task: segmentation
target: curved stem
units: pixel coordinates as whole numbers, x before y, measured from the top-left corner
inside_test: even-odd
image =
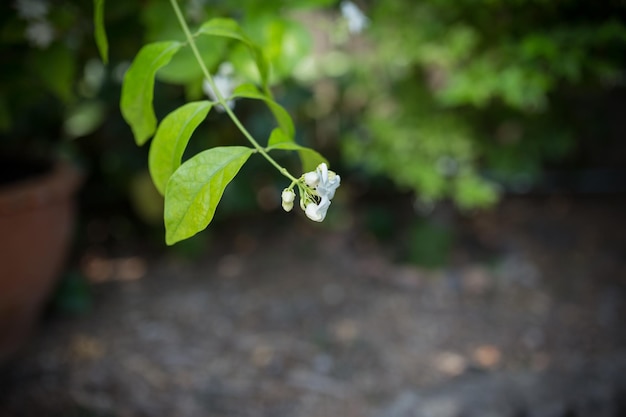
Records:
[[[184,17],[176,0],[169,0],[178,19],[182,29],[192,50],[205,78],[207,79],[219,102],[233,122],[247,139],[261,155],[283,175],[293,181],[297,181],[297,179],[289,173],[286,169],[276,162],[258,142],[254,138],[248,131],[227,104],[225,99],[217,87],[202,58]]]

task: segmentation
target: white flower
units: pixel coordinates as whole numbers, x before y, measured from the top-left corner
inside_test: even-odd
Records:
[[[54,29],[51,24],[47,21],[36,21],[27,25],[25,36],[31,44],[40,48],[44,49],[48,47],[52,42],[55,36]]]
[[[323,198],[325,197],[330,200],[334,197],[336,189],[340,186],[340,176],[335,173],[335,172],[328,170],[327,164],[323,163],[318,166],[316,171],[319,178],[319,182],[316,188],[318,195]]]
[[[301,180],[309,187],[309,194],[302,198],[300,203],[307,217],[312,220],[318,222],[323,221],[326,216],[329,207],[337,189],[340,184],[340,176],[334,172],[329,170],[325,163],[321,163],[314,171],[308,172],[303,175]]]
[[[319,183],[319,175],[314,171],[310,172],[308,172],[304,174],[304,180],[306,184],[310,187],[315,188]]]
[[[28,20],[33,20],[42,19],[46,17],[49,11],[50,7],[47,1],[37,0],[17,0],[15,3],[15,7],[19,16],[23,19]]]
[[[231,63],[225,62],[220,65],[217,73],[213,77],[213,81],[221,96],[226,99],[231,96],[236,86],[236,82],[233,78],[234,69]],[[217,96],[210,83],[205,79],[203,82],[203,90],[208,97],[213,101],[218,101]],[[230,109],[234,108],[235,104],[234,100],[227,100],[227,104]],[[220,111],[224,111],[223,106],[217,104],[216,108]]]
[[[352,1],[342,1],[341,6],[341,12],[343,16],[347,21],[348,25],[348,28],[351,33],[360,33],[367,27],[369,23],[369,19],[363,13]]]
[[[295,193],[293,190],[289,189],[284,189],[281,196],[282,198],[282,205],[283,209],[287,212],[291,211],[293,207],[295,198]]]
[[[314,221],[319,222],[323,221],[327,213],[327,211],[330,205],[330,200],[323,196],[319,204],[311,202],[306,205],[305,213],[308,218]]]

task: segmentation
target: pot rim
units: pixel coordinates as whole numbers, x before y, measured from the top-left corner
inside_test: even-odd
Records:
[[[82,171],[69,161],[61,159],[54,162],[52,169],[45,174],[0,187],[0,215],[8,215],[26,210],[35,209],[58,202],[66,200],[74,195],[83,181],[84,176]]]

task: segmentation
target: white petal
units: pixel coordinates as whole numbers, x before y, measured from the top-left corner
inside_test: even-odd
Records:
[[[318,205],[314,203],[309,203],[306,207],[305,213],[308,218],[312,220],[318,222],[322,222],[323,218],[322,214],[320,213]]]
[[[218,74],[220,75],[227,76],[231,76],[234,72],[234,68],[233,66],[230,62],[226,61],[222,63],[221,63],[218,69]]]
[[[328,168],[326,164],[322,163],[318,165],[317,170],[316,170],[319,176],[320,180],[320,182],[324,183],[327,182],[328,178]]]
[[[319,222],[323,221],[327,213],[328,209],[330,205],[330,200],[326,198],[322,197],[322,198],[319,204],[311,203],[307,204],[305,212],[308,218],[314,221]]]
[[[330,200],[334,197],[336,189],[340,186],[340,178],[334,171],[328,170],[327,164],[323,163],[317,167],[317,172],[320,178],[320,181],[316,188],[317,192],[320,197],[325,197]]]
[[[343,1],[341,4],[341,12],[343,16],[348,22],[348,28],[351,33],[358,33],[362,32],[369,23],[369,20],[357,6],[353,2],[349,1]]]
[[[31,44],[32,44],[43,49],[47,48],[51,44],[54,39],[55,35],[53,26],[47,21],[35,21],[27,26],[25,36]]]
[[[320,178],[317,172],[313,172],[308,172],[304,174],[304,180],[306,184],[310,187],[315,187],[319,184]]]
[[[334,198],[335,193],[336,189],[340,186],[340,176],[336,175],[333,178],[333,179],[323,184],[321,184],[317,187],[317,191],[320,196],[330,199]]]
[[[293,202],[289,202],[283,201],[282,204],[283,209],[287,212],[290,212],[293,208],[294,205]]]
[[[236,84],[232,77],[233,71],[234,71],[232,65],[228,62],[224,62],[219,66],[217,73],[213,77],[214,84],[222,97],[226,99],[231,96],[236,86]],[[218,101],[217,94],[206,78],[203,82],[203,91],[214,102]],[[235,104],[234,100],[227,100],[226,103],[230,109],[234,108]],[[216,106],[216,110],[224,111],[223,106],[220,105]]]
[[[206,78],[204,80],[202,85],[203,91],[212,101],[217,101],[217,96],[216,96],[214,91],[209,82]]]
[[[295,194],[293,190],[285,189],[283,191],[281,196],[284,203],[293,203],[295,199]]]

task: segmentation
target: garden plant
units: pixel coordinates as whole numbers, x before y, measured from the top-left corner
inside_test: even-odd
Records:
[[[94,60],[90,3],[76,1],[18,0],[3,4],[2,54],[13,64],[3,67],[0,96],[0,128],[3,144],[53,137],[64,151],[88,158],[88,171],[100,172],[99,179],[120,200],[145,195],[128,189],[135,186],[147,160],[156,189],[165,196],[166,225],[170,243],[196,233],[209,223],[220,198],[222,210],[231,212],[231,202],[268,180],[266,170],[247,185],[231,180],[244,164],[245,176],[257,170],[264,160],[272,164],[287,182],[270,184],[278,190],[285,189],[285,208],[300,199],[313,218],[323,217],[328,205],[314,185],[307,184],[302,175],[330,165],[315,149],[327,156],[344,181],[355,177],[370,189],[390,178],[399,191],[414,195],[420,212],[448,199],[464,211],[494,205],[504,189],[522,193],[541,178],[542,167],[578,151],[580,136],[609,137],[589,130],[590,125],[599,126],[593,97],[625,87],[626,11],[622,1],[591,3],[575,0],[464,1],[438,0],[385,2],[320,0],[275,1],[190,1],[94,2],[96,37],[106,58],[105,25],[111,48],[108,67]],[[193,164],[223,151],[233,159],[213,176],[197,178],[198,189],[181,192],[195,174]],[[117,125],[120,89],[123,114],[139,145],[151,144],[136,148]],[[274,117],[276,129],[258,125],[266,106]],[[286,150],[299,154],[302,166],[295,168]],[[219,178],[218,172],[227,173],[219,186],[199,187]],[[161,213],[151,217],[139,215],[147,223],[160,223]],[[161,206],[160,200],[143,201],[143,206]],[[84,192],[105,197],[93,186]],[[130,68],[125,64],[136,55]]]
[[[271,67],[262,50],[241,28],[234,19],[214,18],[202,24],[192,33],[177,1],[170,0],[171,7],[185,36],[185,41],[158,41],[143,46],[126,72],[122,88],[121,106],[122,114],[132,129],[136,143],[143,146],[152,136],[149,157],[150,174],[157,189],[165,198],[164,214],[167,244],[172,244],[195,235],[210,223],[226,187],[253,154],[260,154],[288,180],[290,184],[282,191],[282,206],[285,211],[292,211],[296,197],[295,188],[299,194],[299,205],[309,219],[319,222],[323,221],[340,182],[340,176],[328,169],[328,162],[315,150],[299,145],[294,141],[295,129],[291,116],[273,97],[270,87]],[[156,74],[183,48],[190,48],[204,78],[203,89],[212,100],[193,101],[171,112],[158,123],[153,108],[153,93]],[[211,75],[198,48],[196,39],[207,36],[237,40],[247,48],[254,65],[253,73],[258,85],[245,83],[235,86],[231,77],[232,65],[226,61],[221,64],[218,74]],[[212,108],[226,113],[252,146],[217,146],[203,151],[182,162],[183,153],[194,131]],[[265,101],[275,118],[278,126],[272,131],[264,147],[250,134],[234,112],[234,100],[242,98]],[[104,24],[104,0],[95,0],[95,36],[103,61],[107,61],[108,46]],[[276,150],[296,151],[300,157],[304,174],[295,177],[269,154]]]

